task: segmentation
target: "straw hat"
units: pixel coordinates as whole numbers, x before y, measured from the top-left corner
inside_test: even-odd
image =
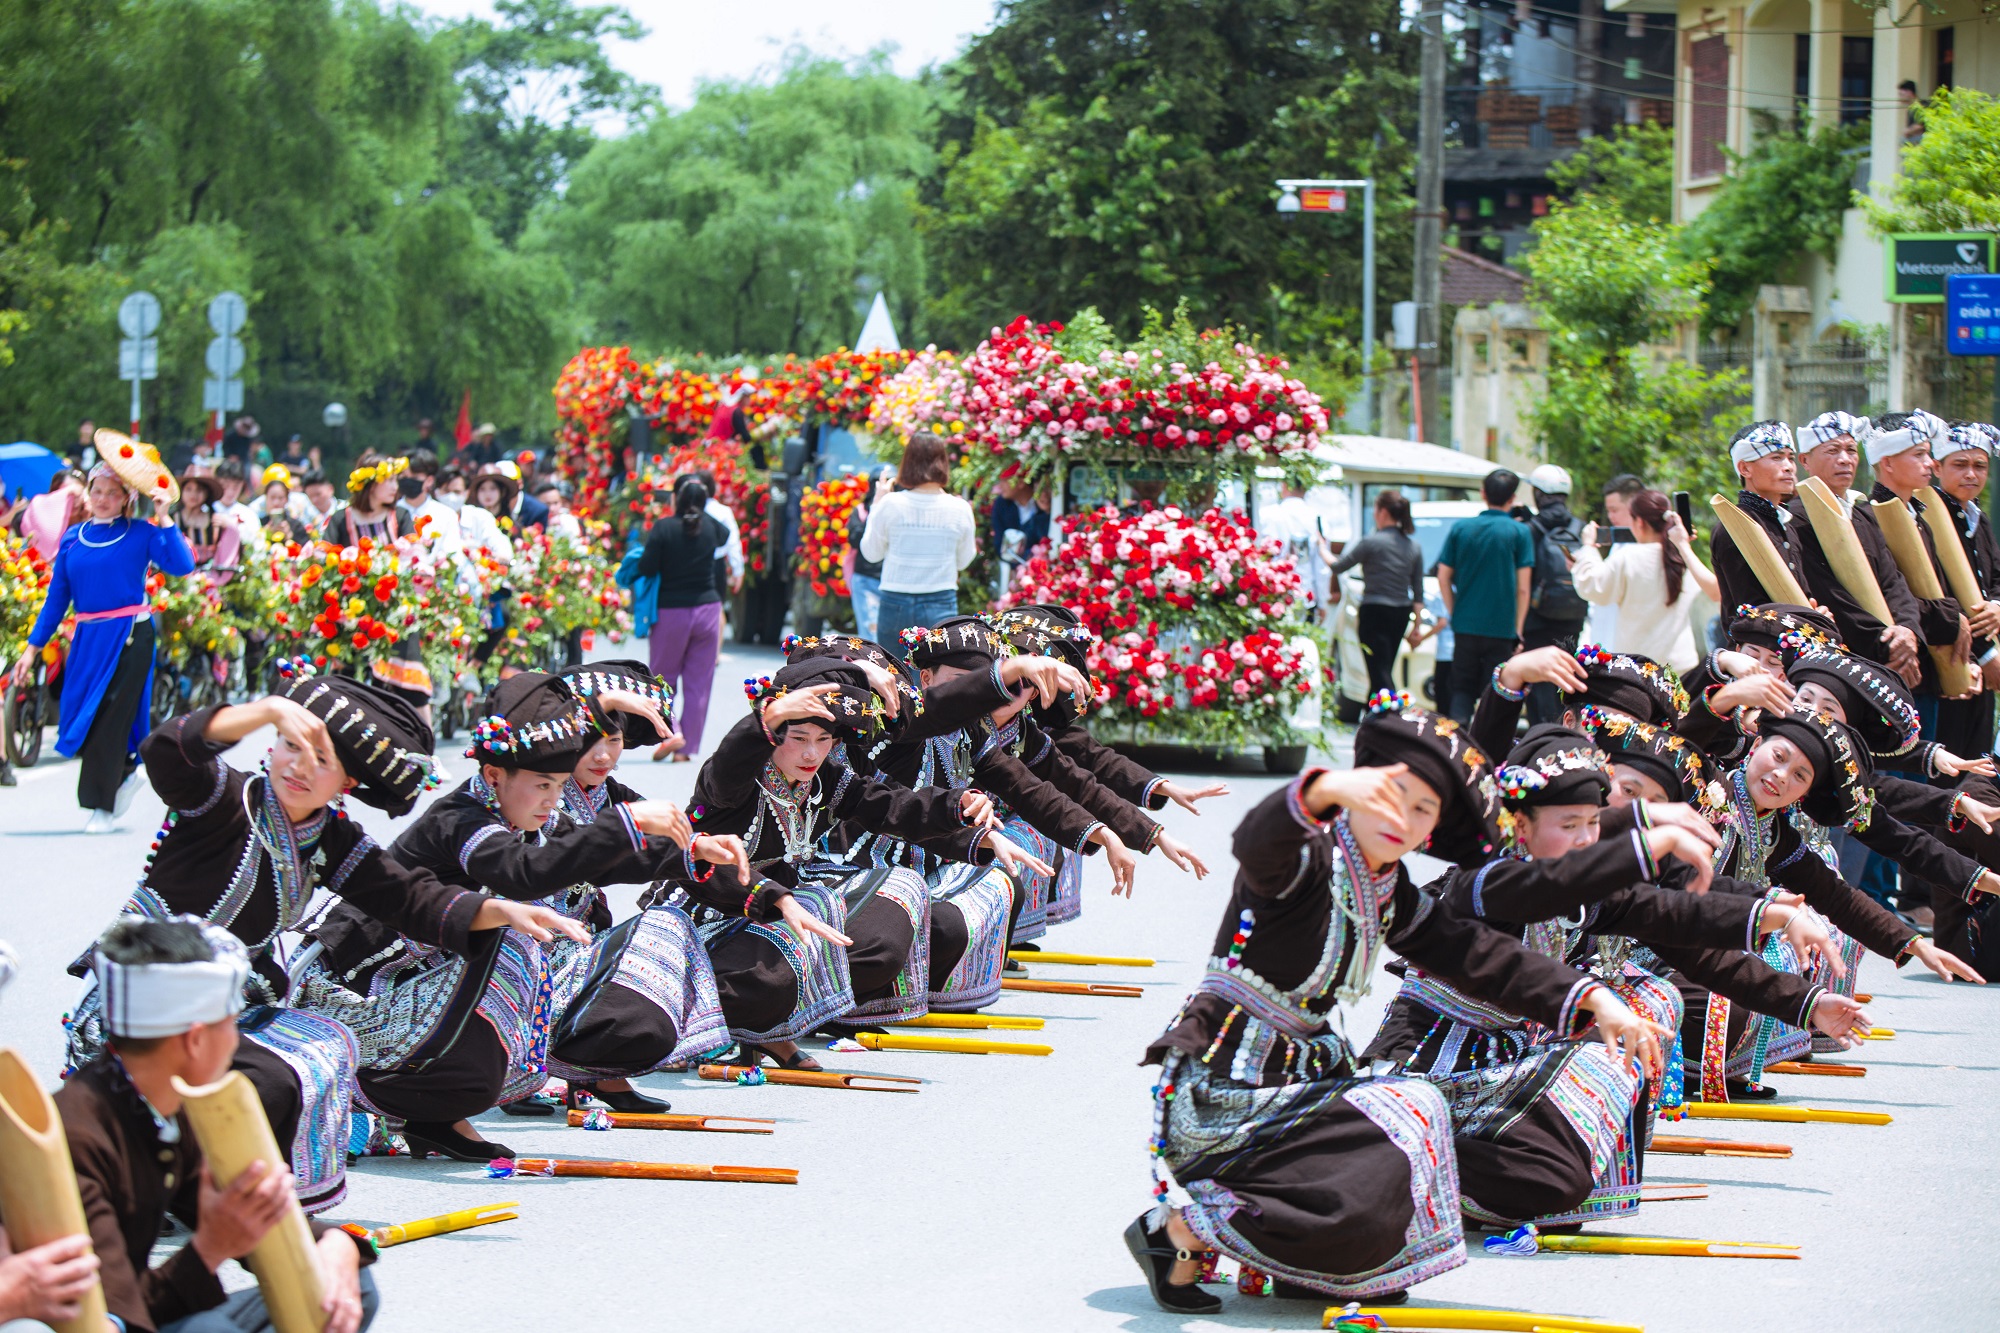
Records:
[[[112,470],[127,488],[137,494],[165,503],[171,503],[179,498],[179,484],[154,446],[109,429],[98,429],[93,436],[93,444],[102,462]]]

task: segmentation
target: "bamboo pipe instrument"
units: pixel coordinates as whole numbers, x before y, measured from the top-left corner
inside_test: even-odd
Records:
[[[270,1171],[288,1171],[290,1162],[282,1155],[254,1089],[241,1071],[232,1071],[214,1083],[194,1088],[176,1076],[172,1085],[180,1095],[214,1182],[225,1189],[253,1162],[262,1161]],[[321,1333],[327,1316],[322,1307],[324,1296],[312,1232],[296,1199],[288,1194],[283,1214],[245,1260],[256,1276],[277,1333]]]
[[[743,1117],[620,1112],[597,1109],[589,1111],[571,1108],[566,1115],[569,1127],[585,1127],[586,1118],[601,1117],[612,1128],[627,1128],[757,1134],[774,1134],[774,1120]]]
[[[1936,599],[1945,596],[1936,568],[1923,542],[1915,518],[1902,500],[1893,499],[1871,503],[1871,508],[1900,570],[1913,593],[1919,598]],[[1939,673],[1941,690],[1948,695],[1963,695],[1972,688],[1970,665],[1956,658],[1951,648],[1932,645],[1928,648]],[[1956,548],[1956,535],[1950,540]]]
[[[1717,1241],[1678,1238],[1605,1235],[1552,1235],[1536,1237],[1537,1247],[1543,1251],[1586,1253],[1655,1255],[1694,1257],[1781,1259],[1797,1260],[1801,1258],[1796,1245]]]
[[[1124,985],[1015,979],[1009,978],[1002,981],[1002,989],[1040,993],[1137,998],[1144,996],[1143,987]]]
[[[1789,1145],[1773,1143],[1737,1142],[1689,1136],[1662,1135],[1656,1133],[1647,1146],[1647,1152],[1676,1155],[1723,1156],[1769,1158],[1790,1158],[1794,1152]]]
[[[1681,1108],[1690,1118],[1720,1120],[1801,1123],[1811,1122],[1880,1125],[1892,1124],[1892,1117],[1887,1113],[1790,1106],[1758,1105],[1730,1103],[1689,1102]]]
[[[495,1158],[487,1167],[488,1175],[495,1178],[526,1176],[643,1179],[750,1183],[797,1184],[798,1169],[589,1159]]]
[[[994,1029],[1011,1030],[1041,1030],[1045,1025],[1045,1020],[1041,1017],[979,1014],[947,1014],[933,1013],[897,1022],[894,1026],[968,1030]]]
[[[913,1086],[874,1086],[878,1084],[904,1085],[922,1083],[919,1079],[892,1075],[775,1069],[760,1069],[761,1081],[777,1084],[886,1092],[917,1093],[919,1089]],[[751,1073],[750,1067],[737,1065],[703,1064],[698,1067],[698,1077],[711,1081],[735,1081],[739,1075]]]
[[[1640,1189],[1641,1202],[1692,1200],[1706,1200],[1709,1196],[1709,1186],[1702,1184],[1687,1185],[1671,1184],[1642,1184]]]
[[[5,1224],[14,1253],[89,1232],[60,1115],[51,1098],[16,1050],[0,1047],[0,1222]],[[93,1282],[74,1318],[54,1323],[58,1333],[100,1333],[110,1324],[101,1286]]]
[[[870,1050],[897,1050],[984,1055],[993,1054],[1028,1056],[1047,1056],[1053,1053],[1053,1047],[1038,1043],[1005,1042],[980,1039],[901,1034],[878,1034],[863,1032],[855,1035],[855,1040]]]
[[[1377,1327],[1395,1329],[1482,1330],[1492,1333],[1645,1333],[1644,1326],[1538,1313],[1434,1307],[1390,1306],[1375,1307],[1357,1304],[1327,1307],[1321,1328],[1332,1329],[1343,1319],[1375,1319]]]
[[[1809,477],[1798,486],[1798,494],[1823,551],[1837,579],[1861,606],[1885,625],[1894,624],[1878,582],[1853,530],[1852,522],[1841,501],[1819,479]]]
[[[1807,595],[1781,557],[1763,528],[1726,497],[1716,494],[1711,497],[1711,506],[1771,600],[1799,605],[1809,604]]]
[[[1010,960],[1023,963],[1042,963],[1081,966],[1106,966],[1151,967],[1155,965],[1155,960],[1150,958],[1090,955],[1033,951],[1010,951],[1007,956]]]
[[[519,1206],[514,1200],[501,1203],[460,1210],[401,1224],[395,1224],[369,1229],[365,1232],[378,1246],[387,1247],[444,1234],[452,1233],[517,1218],[519,1213],[508,1210]]]
[[[1941,495],[1932,498],[1919,494],[1925,506],[1921,518],[1931,532],[1939,563],[1954,596],[1968,616],[1974,614],[1986,601],[1964,547],[1962,538]]]
[[[1848,1077],[1864,1077],[1867,1072],[1866,1067],[1857,1065],[1833,1064],[1816,1062],[1804,1063],[1793,1061],[1785,1061],[1766,1066],[1766,1073],[1772,1073]]]

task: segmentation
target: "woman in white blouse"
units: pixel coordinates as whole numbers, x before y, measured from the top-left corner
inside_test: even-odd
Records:
[[[1577,592],[1593,605],[1616,607],[1618,612],[1609,651],[1644,656],[1682,673],[1696,666],[1702,655],[1690,625],[1690,604],[1697,588],[1713,600],[1719,596],[1718,582],[1692,550],[1685,530],[1664,493],[1646,489],[1631,500],[1632,543],[1615,545],[1607,558],[1596,547],[1596,524],[1585,524],[1581,545],[1573,559],[1573,579]]]
[[[900,659],[906,654],[899,635],[906,628],[932,626],[958,613],[957,586],[959,572],[971,563],[977,550],[973,510],[965,499],[945,492],[949,477],[951,446],[940,436],[919,433],[908,442],[897,476],[871,508],[860,542],[863,559],[882,562],[880,605],[877,620],[877,642]]]

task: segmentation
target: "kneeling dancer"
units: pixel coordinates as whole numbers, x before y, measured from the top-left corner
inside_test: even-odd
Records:
[[[1490,763],[1455,723],[1422,710],[1391,705],[1366,717],[1356,735],[1354,771],[1311,770],[1252,809],[1234,835],[1239,871],[1205,977],[1145,1060],[1163,1064],[1156,1095],[1154,1161],[1161,1204],[1127,1228],[1126,1239],[1162,1308],[1183,1313],[1215,1310],[1221,1303],[1195,1285],[1201,1251],[1216,1249],[1278,1279],[1277,1294],[1388,1298],[1465,1262],[1459,1188],[1448,1101],[1425,1080],[1369,1073],[1327,1017],[1337,1002],[1356,1002],[1369,991],[1384,945],[1474,996],[1573,1036],[1594,1016],[1602,1039],[1655,1069],[1660,1059],[1656,1032],[1602,984],[1454,912],[1416,886],[1400,862],[1422,846],[1449,860],[1478,862],[1500,844],[1498,792]]]

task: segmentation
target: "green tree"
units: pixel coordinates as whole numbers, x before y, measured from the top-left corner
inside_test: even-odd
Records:
[[[1749,155],[1731,154],[1731,171],[1714,198],[1681,234],[1682,250],[1709,265],[1711,286],[1704,327],[1734,329],[1750,313],[1759,286],[1780,280],[1806,252],[1832,257],[1842,235],[1844,213],[1854,196],[1851,182],[1855,165],[1849,151],[1866,141],[1865,126],[1784,126],[1760,114],[1761,133]]]
[[[794,52],[774,84],[708,83],[687,112],[658,115],[623,138],[601,142],[576,169],[562,207],[538,216],[526,243],[530,251],[558,255],[570,269],[593,339],[720,353],[813,352],[852,342],[875,292],[885,292],[905,334],[911,333],[924,279],[924,257],[916,229],[916,181],[930,168],[927,92],[892,73],[882,52],[848,65]]]
[[[1589,193],[1599,202],[1611,204],[1632,223],[1665,222],[1672,215],[1673,137],[1671,130],[1656,123],[1645,123],[1583,141],[1574,153],[1551,164],[1549,178],[1566,195]]]
[[[1185,297],[1197,321],[1257,330],[1302,359],[1350,359],[1359,339],[1360,217],[1283,219],[1273,209],[1278,177],[1373,177],[1378,181],[1378,285],[1383,304],[1408,290],[1409,172],[1414,129],[1415,46],[1390,0],[1124,0],[1086,7],[1057,0],[1014,0],[942,75],[939,178],[927,186],[926,230],[936,277],[929,329],[941,339],[963,343],[1021,312],[1042,316],[1092,304],[1122,333],[1137,331],[1147,306],[1167,310]]]
[[[1619,200],[1588,193],[1558,204],[1535,225],[1536,243],[1524,259],[1530,275],[1529,295],[1551,336],[1548,389],[1528,416],[1550,459],[1571,470],[1577,495],[1595,495],[1603,480],[1620,472],[1635,472],[1664,487],[1699,489],[1725,477],[1726,440],[1747,414],[1735,405],[1744,390],[1740,370],[1714,375],[1656,350],[1680,324],[1700,318],[1707,289],[1706,265],[1678,256],[1676,228],[1632,220]]]
[[[1886,202],[1863,200],[1873,230],[1882,235],[1898,232],[2000,231],[2000,101],[1973,88],[1943,88],[1919,112],[1925,130],[1922,138],[1903,151],[1901,167]]]
[[[554,198],[573,168],[597,142],[596,122],[610,115],[637,118],[648,111],[658,92],[614,67],[605,50],[607,40],[636,41],[647,30],[620,6],[578,6],[570,0],[498,0],[494,7],[499,22],[468,18],[443,33],[461,99],[450,126],[444,164],[447,179],[464,190],[504,243],[517,239],[534,208]]]

